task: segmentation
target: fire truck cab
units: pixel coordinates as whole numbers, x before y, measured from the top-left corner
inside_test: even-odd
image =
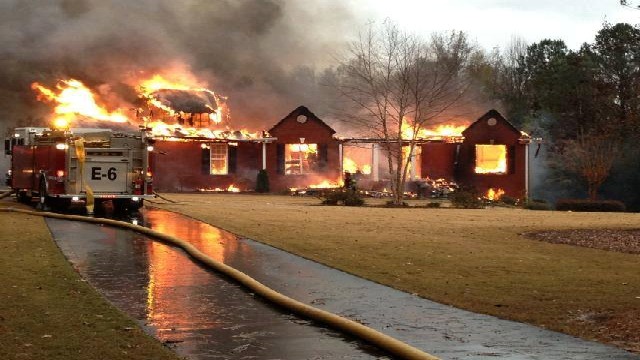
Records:
[[[11,156],[11,175],[9,186],[15,190],[19,201],[24,202],[31,202],[33,197],[39,197],[39,205],[43,208],[63,209],[75,204],[90,204],[94,202],[98,205],[103,201],[112,200],[115,210],[137,210],[142,206],[144,199],[153,197],[152,180],[149,162],[149,153],[152,149],[151,142],[144,131],[136,132],[115,132],[109,129],[80,128],[63,131],[44,128],[15,128],[12,137],[5,141],[5,149]]]

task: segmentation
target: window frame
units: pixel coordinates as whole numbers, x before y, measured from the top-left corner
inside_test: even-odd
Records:
[[[284,146],[283,163],[284,161],[284,175],[298,175],[315,174],[319,173],[320,161],[321,163],[319,148],[321,147],[316,143],[286,143]],[[304,154],[310,154],[314,153],[316,157],[315,164],[309,160],[308,156]],[[301,151],[300,148],[304,146],[315,149],[313,151]],[[299,151],[293,151],[291,147],[298,146]],[[311,170],[314,164],[318,168],[316,171]],[[295,172],[289,167],[291,167],[299,169]],[[296,160],[299,164],[295,164]],[[296,153],[296,156],[292,155]]]
[[[209,175],[229,175],[229,145],[226,143],[210,143],[209,146]],[[224,171],[214,173],[214,169],[219,168],[214,166],[214,161],[224,161]],[[213,151],[218,150],[224,149],[224,151]]]
[[[510,151],[509,147],[505,144],[474,144],[474,174],[479,175],[505,175],[509,174],[510,167],[509,160],[509,155]],[[503,163],[504,161],[504,171],[496,172],[498,171],[488,172],[478,172],[480,154],[482,147],[501,147],[504,152]],[[496,163],[499,165],[500,158],[496,158]]]

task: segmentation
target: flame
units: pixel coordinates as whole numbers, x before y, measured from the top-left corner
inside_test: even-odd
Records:
[[[418,133],[424,137],[434,136],[432,137],[457,137],[462,136],[462,132],[469,126],[466,125],[440,125],[432,129],[425,129]]]
[[[228,114],[225,98],[205,88],[189,74],[175,73],[174,78],[179,77],[182,81],[174,81],[167,77],[157,74],[145,79],[132,81],[128,84],[137,89],[139,98],[144,99],[151,111],[148,116],[140,116],[144,109],[138,109],[136,114],[140,117],[135,120],[133,114],[127,116],[132,109],[130,104],[122,99],[120,108],[108,110],[98,93],[93,91],[80,81],[75,79],[60,80],[54,88],[49,88],[35,81],[31,86],[37,94],[38,100],[54,104],[54,109],[51,121],[53,127],[61,129],[67,128],[79,119],[123,123],[144,122],[147,127],[159,127],[152,132],[161,136],[174,136],[179,126],[178,134],[182,136],[191,136],[215,138],[226,138],[223,131],[208,130],[209,124],[219,124]],[[163,103],[154,96],[154,92],[162,89],[206,92],[208,97],[215,99],[216,109],[204,103],[210,110],[202,114],[186,114],[175,110]],[[180,126],[163,125],[160,119],[173,121],[178,117],[184,118],[195,119],[195,125],[201,125],[186,129]],[[235,138],[250,136],[248,131],[240,131],[241,136],[235,135]]]
[[[363,174],[367,175],[371,174],[371,165],[367,164],[360,166],[352,159],[344,156],[343,161],[343,170],[344,172],[348,172],[352,174],[354,174],[359,171]]]
[[[141,96],[151,105],[164,111],[171,116],[178,114],[174,109],[164,104],[154,96],[154,92],[161,90],[180,90],[205,92],[211,94],[216,100],[218,104],[222,103],[225,98],[220,97],[214,92],[201,86],[201,84],[192,80],[192,84],[191,85],[180,82],[173,81],[166,78],[159,74],[155,74],[151,78],[141,81],[139,85],[141,92]],[[210,120],[217,124],[221,122],[223,117],[223,113],[225,110],[223,106],[218,106],[216,109],[210,108],[212,112],[208,115]]]
[[[432,128],[420,128],[416,134],[414,127],[408,122],[404,121],[401,128],[402,138],[407,140],[426,139],[442,139],[462,137],[462,133],[469,125],[457,125],[451,124],[439,125]]]
[[[197,189],[201,192],[226,192],[237,193],[241,192],[240,188],[236,187],[233,183],[226,188],[222,188],[218,187],[214,188],[203,188]]]
[[[190,90],[194,87],[179,82],[175,82],[168,79],[159,74],[154,74],[151,78],[140,81],[139,87],[143,90],[143,94],[149,95],[155,91],[164,89],[185,90]],[[200,87],[198,83],[195,87]]]
[[[330,180],[326,179],[321,182],[317,184],[313,184],[308,186],[308,188],[316,189],[319,188],[338,188],[342,186],[342,185],[337,182],[334,182]]]
[[[256,132],[251,132],[247,129],[243,129],[234,131],[224,130],[215,130],[207,128],[183,127],[182,125],[174,124],[168,124],[161,121],[154,121],[147,124],[147,128],[149,128],[152,137],[161,138],[205,138],[222,140],[225,139],[231,140],[254,139],[260,138],[260,134]]]
[[[485,196],[485,198],[491,201],[495,201],[500,199],[505,193],[504,189],[499,188],[497,189],[489,188]]]
[[[75,120],[80,116],[102,121],[109,121],[121,123],[128,122],[129,119],[119,110],[110,112],[97,103],[95,94],[80,81],[73,79],[68,80],[60,80],[56,86],[57,91],[48,88],[36,82],[31,85],[32,89],[38,93],[38,100],[57,104],[53,112],[57,115],[53,121],[53,126],[57,128],[67,128]]]

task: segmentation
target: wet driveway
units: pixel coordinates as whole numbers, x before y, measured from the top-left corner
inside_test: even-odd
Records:
[[[181,251],[129,231],[84,223],[47,219],[48,224],[59,246],[78,271],[113,304],[139,321],[146,330],[182,355],[195,359],[366,359],[387,358],[371,347],[271,307],[229,281],[194,264]],[[640,360],[640,356],[615,348],[526,325],[468,312],[439,304],[361,279],[253,241],[235,236],[211,226],[180,215],[161,210],[146,209],[141,220],[146,226],[188,241],[212,257],[242,271],[284,294],[326,310],[354,319],[444,359],[629,359]]]

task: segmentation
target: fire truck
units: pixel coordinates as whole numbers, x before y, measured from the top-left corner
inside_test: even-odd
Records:
[[[147,138],[144,130],[133,132],[118,132],[108,129],[83,128],[64,130],[52,130],[48,128],[25,127],[14,129],[13,136],[5,140],[5,152],[11,155],[11,176],[8,182],[10,187],[14,190],[19,201],[29,203],[38,198],[38,207],[45,209],[63,210],[75,205],[85,205],[88,211],[106,201],[111,201],[115,211],[137,211],[143,204],[144,199],[153,198],[152,179],[149,161],[149,152],[153,150],[152,139]]]

